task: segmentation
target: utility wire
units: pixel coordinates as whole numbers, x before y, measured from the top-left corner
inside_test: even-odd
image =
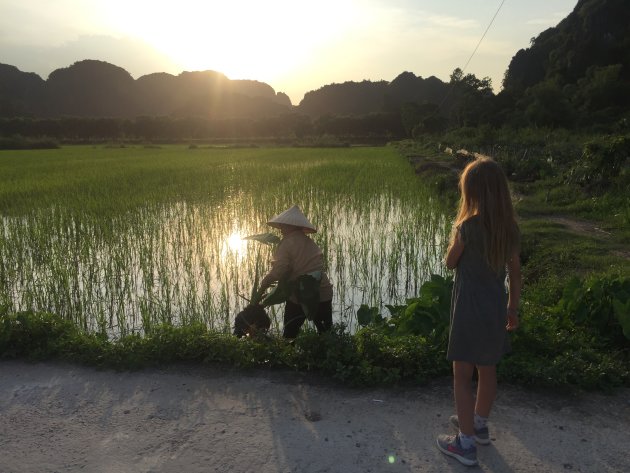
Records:
[[[495,13],[480,39],[467,61],[462,69],[462,73],[465,71],[478,49],[497,16],[502,7],[506,0],[502,0],[497,9]],[[438,106],[438,111],[450,95],[454,87],[453,83]]]
[[[483,34],[472,53],[462,70],[462,72],[465,71],[470,62],[477,51],[481,43],[485,37],[502,7],[506,0],[502,0],[494,15],[491,20]]]

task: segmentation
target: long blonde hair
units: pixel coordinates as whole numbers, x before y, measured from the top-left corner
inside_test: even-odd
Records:
[[[460,203],[454,226],[456,228],[466,220],[476,215],[480,218],[484,229],[484,255],[489,266],[498,274],[505,266],[518,244],[519,234],[506,177],[499,165],[493,160],[489,158],[478,158],[466,166],[461,175],[459,183],[460,196]]]

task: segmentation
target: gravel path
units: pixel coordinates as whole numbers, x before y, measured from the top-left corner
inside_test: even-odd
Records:
[[[466,468],[435,449],[435,435],[449,431],[448,418],[452,411],[450,380],[443,380],[425,387],[355,390],[296,374],[264,371],[237,373],[210,367],[175,366],[167,369],[132,372],[99,371],[90,368],[54,363],[33,364],[14,361],[0,363],[0,472],[172,472],[181,473],[212,472],[343,472],[453,472],[476,471],[504,473],[515,472],[629,472],[628,439],[630,432],[630,390],[619,391],[613,395],[587,394],[572,397],[531,392],[502,385],[490,423],[492,445],[479,448],[480,467]]]

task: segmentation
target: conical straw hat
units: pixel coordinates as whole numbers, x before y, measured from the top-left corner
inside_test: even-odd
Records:
[[[299,227],[306,233],[314,233],[318,231],[313,224],[311,224],[296,204],[290,208],[269,220],[267,224],[278,229],[281,224]]]

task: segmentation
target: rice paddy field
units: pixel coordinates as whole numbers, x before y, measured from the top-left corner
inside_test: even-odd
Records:
[[[443,274],[442,260],[450,225],[450,211],[424,187],[405,159],[392,147],[322,148],[189,148],[184,146],[107,148],[84,146],[52,150],[0,151],[0,305],[11,311],[35,310],[53,312],[73,321],[84,330],[116,336],[147,331],[157,324],[182,325],[201,322],[216,331],[229,331],[235,314],[245,306],[255,280],[268,270],[272,247],[242,237],[273,231],[264,222],[296,203],[320,230],[312,236],[324,251],[335,293],[333,303],[334,319],[354,331],[356,312],[361,304],[383,307],[416,295],[420,285],[433,273]],[[280,329],[282,306],[272,306],[273,330]]]

